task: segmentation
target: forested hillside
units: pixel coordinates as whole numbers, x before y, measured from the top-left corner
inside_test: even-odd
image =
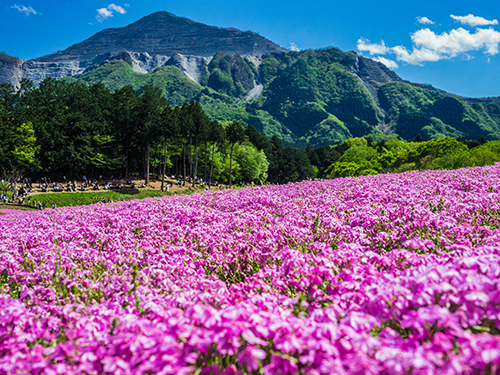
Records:
[[[212,120],[242,120],[270,137],[276,135],[287,144],[305,148],[309,144],[316,146],[338,143],[349,138],[363,136],[371,133],[398,134],[409,141],[419,133],[425,140],[444,136],[493,139],[500,138],[500,102],[498,98],[478,100],[462,98],[431,87],[403,81],[394,73],[378,62],[358,56],[353,52],[343,52],[334,48],[298,52],[278,52],[265,55],[259,65],[238,55],[216,55],[207,66],[205,78],[199,83],[189,79],[180,68],[173,66],[160,67],[146,74],[135,73],[126,57],[108,62],[96,69],[86,72],[78,78],[78,82],[91,83],[102,82],[113,91],[128,85],[138,90],[150,83],[158,85],[171,105],[180,105],[185,101],[198,100]],[[262,85],[262,93],[254,98],[246,98],[256,84]]]

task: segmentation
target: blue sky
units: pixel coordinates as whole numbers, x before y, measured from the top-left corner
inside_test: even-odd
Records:
[[[0,0],[0,51],[24,59],[35,58],[64,49],[89,37],[105,28],[125,26],[153,12],[162,10],[206,24],[254,31],[286,48],[311,49],[334,47],[347,51],[352,51],[383,61],[404,79],[420,83],[427,83],[455,94],[472,97],[500,96],[500,2],[496,0],[466,1],[462,0],[380,1],[357,0],[353,1],[321,0],[317,1],[231,0],[77,0]]]

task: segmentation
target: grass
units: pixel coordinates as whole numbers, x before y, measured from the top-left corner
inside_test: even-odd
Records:
[[[115,201],[119,201],[123,200],[128,201],[134,199],[142,199],[154,197],[161,197],[167,195],[173,195],[173,193],[154,190],[125,189],[120,191],[101,191],[79,192],[47,193],[37,194],[30,197],[32,206],[34,198],[38,202],[45,202],[47,208],[51,208],[54,203],[56,207],[79,206],[88,205],[101,202]],[[16,204],[10,204],[4,206],[0,205],[0,208],[25,209],[29,210],[30,206],[24,205],[20,206]],[[188,192],[180,192],[184,194]]]

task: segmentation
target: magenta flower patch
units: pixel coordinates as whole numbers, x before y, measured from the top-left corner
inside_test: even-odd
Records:
[[[500,372],[500,193],[500,164],[488,167],[382,175],[249,188],[238,191],[206,192],[202,194],[0,216],[0,374],[277,374],[413,374],[496,373]]]

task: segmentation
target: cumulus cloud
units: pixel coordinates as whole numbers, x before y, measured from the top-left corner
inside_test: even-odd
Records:
[[[101,8],[96,10],[97,12],[96,18],[98,22],[102,22],[107,19],[111,17],[113,17],[113,12],[116,12],[120,14],[125,14],[126,12],[124,8],[115,4],[109,4],[107,8]]]
[[[426,17],[417,17],[417,21],[422,24],[434,24],[434,22],[428,18]]]
[[[368,39],[360,38],[357,44],[358,51],[367,52],[371,55],[384,55],[392,54],[396,56],[396,60],[415,65],[421,65],[425,62],[433,62],[445,59],[450,59],[458,56],[462,56],[469,60],[473,57],[469,54],[472,52],[481,52],[487,55],[493,56],[499,53],[500,39],[500,33],[492,28],[478,28],[473,32],[460,28],[438,34],[428,28],[423,28],[411,34],[412,48],[409,49],[402,45],[391,47],[386,46],[384,42],[378,43],[371,43]],[[381,56],[375,59],[385,64]],[[389,66],[395,70],[394,64],[388,61]]]
[[[31,14],[38,15],[36,14],[40,14],[40,13],[34,10],[31,6],[27,7],[23,5],[16,5],[18,4],[11,6],[11,8],[16,9],[21,12],[25,14],[27,16]]]
[[[110,4],[109,6],[108,4],[108,9],[111,10],[116,11],[116,12],[121,14],[125,14],[126,12],[123,7],[114,4]]]
[[[292,42],[290,42],[290,48],[289,48],[291,51],[298,52],[300,51],[300,48],[297,46],[298,45]]]
[[[386,54],[386,53],[390,52],[390,48],[388,48],[382,40],[380,43],[371,43],[370,40],[364,38],[360,38],[357,43],[357,46],[358,50],[365,52],[369,52],[371,56],[372,55]]]
[[[460,16],[450,15],[451,18],[461,23],[462,24],[468,25],[474,27],[481,26],[494,25],[498,25],[498,19],[488,20],[482,17],[476,16],[470,14],[466,16]]]
[[[438,55],[442,58],[451,58],[463,53],[471,51],[482,51],[487,54],[491,55],[495,55],[499,53],[500,33],[491,28],[487,29],[477,29],[474,34],[462,28],[452,30],[448,33],[437,34],[428,29],[417,30],[411,37],[414,44],[414,52],[421,50],[428,50]],[[434,60],[421,60],[424,61],[436,61]]]
[[[377,61],[383,64],[390,69],[395,69],[399,68],[399,65],[394,61],[381,56],[376,56],[378,57],[373,58],[373,60]]]

